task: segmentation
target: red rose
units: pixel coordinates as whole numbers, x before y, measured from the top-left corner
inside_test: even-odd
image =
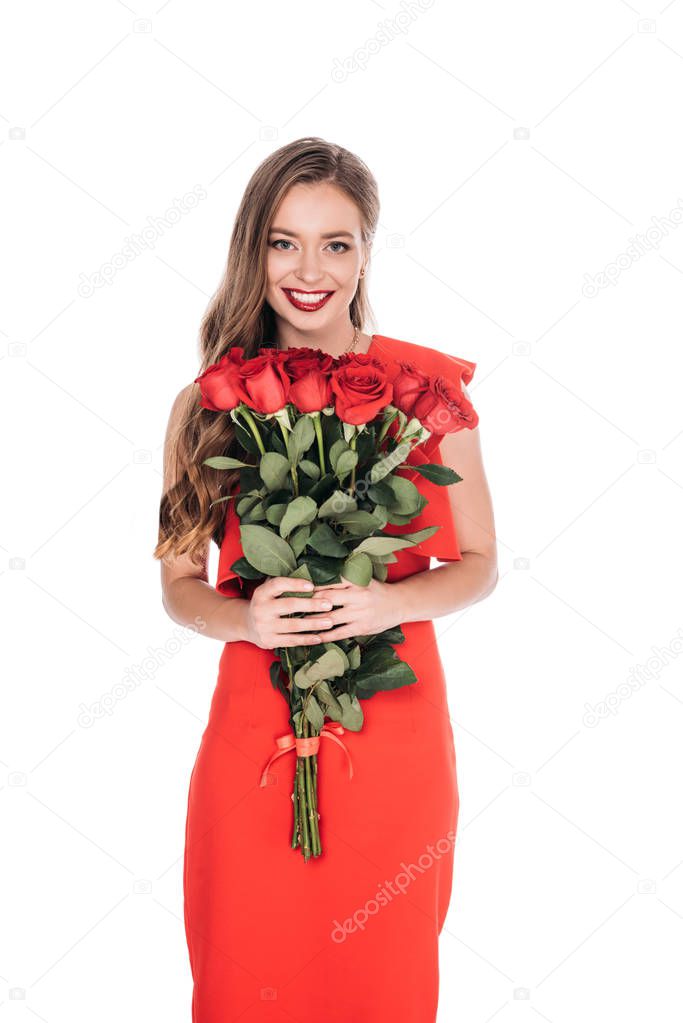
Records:
[[[410,362],[399,361],[400,372],[393,382],[393,404],[409,417],[413,417],[413,410],[417,399],[427,391],[429,384],[429,377],[418,369]]]
[[[289,399],[300,411],[306,413],[319,411],[332,403],[332,393],[330,377],[334,364],[334,358],[318,349],[299,347],[287,350],[286,371],[290,380]]]
[[[331,384],[335,399],[335,412],[342,421],[355,425],[365,424],[371,420],[392,400],[393,388],[387,377],[385,369],[381,362],[365,353],[356,355],[352,354],[340,356],[338,368],[332,373]]]
[[[281,410],[288,400],[289,381],[284,365],[288,353],[276,349],[260,348],[261,354],[243,362],[240,372],[241,382],[246,394],[245,400],[250,407],[261,413],[272,413]]]
[[[199,382],[201,393],[201,406],[214,411],[228,411],[234,408],[241,402],[246,400],[246,395],[242,386],[240,375],[240,368],[243,356],[243,348],[236,346],[232,346],[227,354],[222,357],[218,362],[209,366],[204,373],[197,377],[194,382]]]
[[[430,377],[429,388],[417,401],[412,414],[417,417],[426,428],[434,434],[441,435],[458,431],[465,428],[474,429],[478,422],[478,416],[471,403],[461,390],[460,386],[440,376]]]

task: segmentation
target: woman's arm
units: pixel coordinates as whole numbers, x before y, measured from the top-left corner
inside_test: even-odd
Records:
[[[202,563],[198,566],[188,554],[167,556],[160,561],[163,606],[172,620],[184,626],[198,627],[202,635],[225,641],[243,638],[246,600],[226,599],[209,583],[208,570],[209,541],[202,550]],[[163,493],[175,484],[177,469],[171,458],[172,442],[180,426],[188,396],[194,385],[189,385],[178,394],[172,407],[167,428],[164,448]]]
[[[332,605],[327,599],[309,596],[313,585],[302,579],[270,578],[256,588],[250,600],[222,596],[208,580],[209,541],[203,549],[201,564],[196,564],[188,554],[169,556],[161,561],[162,602],[167,614],[177,623],[198,628],[202,635],[226,642],[245,640],[269,650],[277,646],[310,645],[322,642],[322,636],[311,632],[311,623],[304,618],[285,618],[281,616],[297,611],[325,612]],[[172,441],[181,424],[187,397],[193,385],[188,385],[176,398],[170,414],[164,449],[164,492],[175,483],[177,470],[171,459]],[[306,597],[281,597],[282,592],[300,592]]]
[[[462,477],[461,481],[448,487],[462,559],[397,581],[384,583],[374,579],[365,587],[345,582],[318,588],[318,594],[332,599],[339,607],[326,617],[332,619],[335,627],[321,634],[329,641],[365,634],[374,634],[404,622],[429,620],[448,614],[477,602],[492,592],[498,580],[497,553],[492,503],[482,459],[478,427],[445,436],[441,444],[441,454],[444,465],[451,467]]]
[[[440,447],[443,463],[458,472],[463,480],[447,487],[463,561],[442,565],[428,572],[416,574],[394,584],[399,596],[401,621],[427,620],[448,614],[477,602],[490,594],[498,582],[497,552],[493,508],[483,464],[478,426],[473,430],[462,430],[444,437]]]

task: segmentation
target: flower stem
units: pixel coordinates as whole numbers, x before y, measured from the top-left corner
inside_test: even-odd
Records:
[[[312,415],[317,441],[321,478],[325,473],[325,457],[322,431],[321,414],[319,411],[312,414]]]
[[[296,467],[291,460],[288,434],[286,429],[280,420],[279,422],[287,454],[288,459],[290,462],[290,471],[292,479],[293,489],[295,497],[299,495],[298,477],[297,474]]]
[[[356,477],[356,466],[354,465],[352,469],[350,487],[352,495],[355,493]],[[350,441],[350,448],[355,451],[356,449],[357,437],[357,433],[355,430]]]
[[[249,409],[246,406],[242,405],[238,407],[238,412],[245,420],[248,423],[257,444],[262,455],[265,454],[265,447],[257,425]]]

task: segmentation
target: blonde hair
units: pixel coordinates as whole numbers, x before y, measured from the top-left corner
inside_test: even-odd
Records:
[[[257,354],[258,348],[273,342],[276,321],[270,305],[266,302],[268,233],[279,205],[293,184],[327,182],[335,185],[355,202],[360,214],[362,239],[369,253],[378,220],[379,204],[376,180],[361,159],[344,148],[316,137],[303,137],[277,149],[258,166],[247,185],[235,219],[224,275],[207,309],[201,325],[199,344],[201,364],[197,375],[219,360],[234,344],[244,348],[246,358]],[[169,441],[167,456],[171,484],[161,498],[159,516],[159,539],[153,555],[157,558],[188,553],[198,564],[207,541],[222,542],[226,510],[224,502],[210,504],[227,493],[235,476],[202,465],[204,459],[217,454],[234,454],[234,431],[229,417],[201,408],[199,386],[194,384],[179,398],[178,427]],[[362,276],[350,307],[350,321],[361,330],[374,319],[367,295],[367,276]]]

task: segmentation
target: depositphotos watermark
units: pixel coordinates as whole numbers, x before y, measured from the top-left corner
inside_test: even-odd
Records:
[[[683,626],[669,642],[668,646],[660,647],[651,646],[653,653],[644,664],[637,664],[631,670],[627,679],[619,685],[601,701],[592,706],[589,702],[584,703],[585,711],[582,720],[584,725],[589,728],[594,728],[605,718],[616,715],[621,704],[628,699],[648,682],[658,679],[670,662],[680,655],[683,648]]]
[[[378,23],[378,31],[361,46],[357,47],[351,54],[343,58],[335,58],[331,76],[333,83],[338,84],[345,82],[350,75],[359,70],[365,70],[371,58],[400,34],[405,34],[419,15],[433,6],[435,0],[401,0],[400,9],[392,18],[386,18]]]
[[[651,226],[643,233],[630,238],[628,248],[605,266],[603,270],[592,276],[588,273],[584,273],[584,283],[582,289],[583,297],[593,298],[604,288],[616,285],[622,273],[630,268],[637,261],[650,252],[657,249],[663,239],[683,222],[683,199],[679,198],[675,207],[664,217],[651,216]]]
[[[195,625],[179,626],[174,629],[174,635],[161,647],[147,647],[147,654],[140,663],[128,666],[121,679],[97,700],[87,705],[81,701],[77,722],[80,727],[89,728],[99,719],[112,714],[117,703],[124,699],[144,681],[150,681],[156,676],[157,672],[180,653],[184,646],[206,627],[206,621],[199,615],[194,618]]]
[[[378,914],[381,908],[389,904],[395,895],[404,895],[408,887],[415,879],[415,874],[423,874],[432,867],[434,862],[453,849],[457,834],[451,830],[433,845],[427,845],[427,851],[421,854],[416,863],[401,863],[401,869],[392,881],[385,880],[374,898],[370,899],[343,922],[334,919],[330,938],[336,943],[343,943],[348,935],[360,930],[364,930],[369,918]]]
[[[82,298],[90,298],[96,290],[107,285],[111,285],[116,274],[124,269],[144,251],[154,249],[156,242],[170,229],[178,223],[183,216],[197,207],[198,203],[209,195],[202,185],[195,185],[193,189],[174,201],[172,206],[167,209],[162,216],[147,216],[147,225],[138,233],[126,237],[124,246],[96,271],[88,275],[81,271],[77,293]]]

